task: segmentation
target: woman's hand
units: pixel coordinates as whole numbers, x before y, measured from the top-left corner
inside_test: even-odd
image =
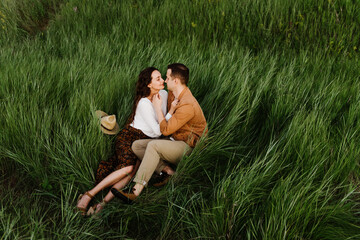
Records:
[[[179,100],[175,98],[175,99],[171,104],[171,105],[170,109],[168,113],[172,115],[173,115],[174,112],[177,105],[179,101]]]
[[[155,109],[160,109],[161,111],[162,99],[161,97],[160,94],[155,94],[152,98],[152,102]]]

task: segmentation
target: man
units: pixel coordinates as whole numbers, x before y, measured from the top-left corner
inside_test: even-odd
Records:
[[[172,136],[168,139],[148,139],[135,141],[132,146],[134,152],[142,161],[134,179],[135,185],[129,193],[112,189],[113,194],[130,204],[142,191],[155,171],[161,173],[167,177],[175,173],[169,168],[164,169],[166,165],[163,160],[176,165],[182,158],[184,154],[190,154],[201,136],[206,132],[206,120],[200,106],[187,86],[189,78],[189,69],[184,65],[179,63],[175,63],[168,66],[166,77],[166,83],[169,91],[168,98],[168,110],[173,101],[177,99],[177,104],[174,112],[170,119],[167,115],[166,120],[161,108],[162,98],[158,95],[154,96],[153,100],[153,104],[160,126],[161,133],[165,136]]]

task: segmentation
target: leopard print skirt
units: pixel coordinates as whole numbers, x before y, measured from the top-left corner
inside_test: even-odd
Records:
[[[130,125],[126,125],[118,134],[116,138],[115,147],[115,154],[108,159],[100,162],[97,170],[95,179],[97,184],[103,180],[107,176],[114,171],[131,165],[135,165],[138,158],[133,152],[131,148],[132,143],[137,140],[142,139],[146,139],[151,138],[146,135],[140,130],[132,127]]]

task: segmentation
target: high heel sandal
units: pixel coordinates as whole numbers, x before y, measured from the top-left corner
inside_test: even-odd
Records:
[[[80,202],[83,196],[87,195],[90,199],[90,200],[95,196],[93,196],[88,192],[83,193],[85,194],[80,194],[77,201],[77,207],[76,205],[77,210],[81,213],[82,216],[86,216],[85,215],[87,211],[87,208],[85,207],[78,207],[79,202]]]
[[[101,202],[94,205],[89,208],[89,210],[88,210],[86,215],[88,216],[97,215],[101,210],[102,212],[102,210],[108,202],[104,200],[101,201]],[[95,211],[99,208],[99,204],[102,209],[98,211]]]

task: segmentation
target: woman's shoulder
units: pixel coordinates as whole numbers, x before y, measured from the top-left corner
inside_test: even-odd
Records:
[[[152,105],[151,101],[149,99],[145,97],[143,98],[141,98],[138,103],[137,107],[145,106]]]

